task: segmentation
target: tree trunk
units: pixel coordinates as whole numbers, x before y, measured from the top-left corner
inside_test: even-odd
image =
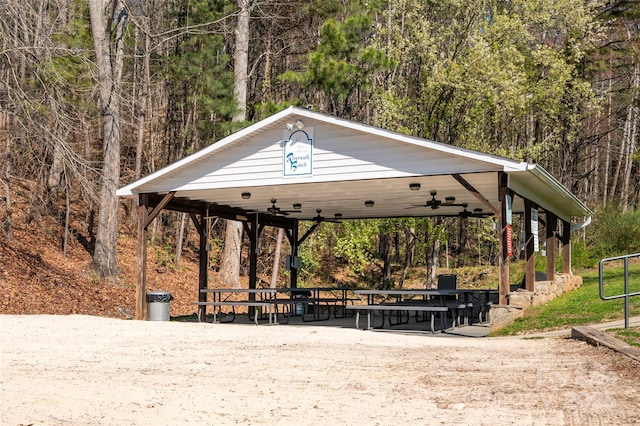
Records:
[[[440,239],[435,235],[428,235],[428,230],[425,239],[427,248],[426,253],[427,281],[427,288],[436,288],[437,267],[440,251]],[[442,219],[438,217],[433,219],[433,225],[432,229],[434,229],[441,224]]]
[[[134,177],[136,180],[140,178],[142,174],[142,157],[144,145],[145,128],[148,104],[148,98],[150,82],[150,37],[148,32],[148,28],[145,28],[145,35],[142,70],[142,77],[141,75],[142,85],[138,105],[138,129],[136,149],[135,166]],[[148,27],[148,20],[145,19],[145,27]]]
[[[609,196],[609,179],[610,163],[611,141],[611,131],[612,115],[612,85],[613,79],[610,71],[609,70],[608,87],[608,100],[606,126],[606,139],[605,156],[603,170],[603,179],[604,181],[602,185],[603,190],[602,199],[605,207],[612,201]]]
[[[63,245],[63,258],[66,258],[67,253],[69,236],[70,214],[70,193],[71,189],[68,182],[68,178],[65,176],[65,227]]]
[[[127,21],[127,12],[120,0],[89,0],[89,9],[99,82],[99,104],[102,115],[103,163],[97,233],[92,266],[100,277],[112,277],[118,273],[116,254],[116,245],[118,230],[118,200],[116,194],[120,176],[120,95],[120,86],[124,56],[124,31]],[[112,33],[114,42],[111,43]]]
[[[629,203],[630,188],[630,180],[633,163],[632,161],[635,150],[635,141],[632,136],[635,118],[635,109],[632,103],[628,107],[626,121],[625,122],[623,135],[624,151],[624,168],[623,181],[620,198],[621,200],[621,208],[623,212],[627,211]]]
[[[402,288],[408,272],[409,268],[413,262],[413,258],[416,244],[416,240],[415,229],[412,227],[405,231],[406,237],[406,248],[404,265],[403,272],[400,279],[399,283],[399,287]]]
[[[147,117],[148,98],[150,82],[149,60],[150,52],[149,18],[151,12],[147,12],[147,17],[143,18],[144,32],[144,46],[141,77],[141,86],[140,95],[138,100],[137,133],[137,138],[135,159],[134,180],[140,179],[142,172],[142,161],[144,145],[146,119]],[[131,217],[134,221],[136,217],[136,199],[131,199]],[[179,260],[176,258],[176,265],[179,265]]]
[[[180,219],[178,227],[178,234],[176,242],[176,246],[175,265],[176,269],[180,268],[181,259],[184,237],[185,231],[186,213],[180,213]]]
[[[11,184],[10,180],[11,176],[11,165],[12,161],[11,154],[11,137],[9,137],[7,126],[7,116],[3,111],[0,115],[0,137],[4,139],[5,143],[5,161],[6,163],[3,172],[3,177],[5,189],[5,222],[3,225],[4,232],[8,240],[11,241],[13,236],[12,231],[12,213],[11,190]]]
[[[237,113],[233,116],[233,121],[238,122],[246,121],[247,88],[248,68],[249,29],[250,11],[250,0],[237,0],[237,4],[239,9],[238,19],[235,32],[234,71],[234,91],[237,104]]]
[[[437,264],[440,252],[440,241],[434,240],[429,244],[427,252],[426,262],[427,266],[427,288],[435,288],[437,281]]]
[[[240,258],[240,252],[243,228],[241,222],[227,220],[226,223],[225,244],[222,256],[219,274],[220,278],[227,288],[237,288],[239,284]]]
[[[52,164],[50,168],[47,185],[49,189],[56,188],[61,184],[64,168],[63,155],[62,148],[59,143],[53,143]]]
[[[239,14],[235,34],[234,71],[235,94],[238,112],[232,119],[236,122],[242,122],[246,120],[247,85],[248,67],[249,17],[250,19],[250,0],[238,0]],[[220,275],[225,283],[234,287],[238,287],[239,282],[240,264],[240,253],[242,238],[243,227],[241,222],[233,221],[227,221],[226,228],[224,251],[222,255],[222,264],[220,270]]]
[[[392,287],[391,261],[392,253],[392,239],[388,233],[384,233],[380,235],[380,254],[383,261],[383,268],[382,273],[383,277],[382,282],[384,289],[388,289]]]
[[[272,272],[272,276],[270,286],[272,288],[277,288],[277,282],[279,271],[280,260],[282,241],[284,234],[283,228],[278,228],[276,240],[276,245],[274,254],[274,258]]]

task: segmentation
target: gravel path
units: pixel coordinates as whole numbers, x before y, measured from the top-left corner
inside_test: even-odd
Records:
[[[441,338],[423,334],[365,332],[346,327],[296,326],[268,326],[131,321],[87,316],[22,316],[0,315],[0,414],[3,425],[83,425],[276,424],[280,425],[351,424],[382,425],[410,424],[483,425],[621,425],[640,424],[640,365],[608,349],[561,337],[534,338]]]

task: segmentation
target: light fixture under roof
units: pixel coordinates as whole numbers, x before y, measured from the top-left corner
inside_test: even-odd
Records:
[[[449,196],[445,197],[445,203],[448,204],[453,204],[455,201],[455,197],[453,196]]]
[[[244,199],[250,199],[251,195],[251,193],[249,192],[244,192],[241,195],[243,200]]]
[[[373,207],[374,205],[374,201],[372,200],[368,200],[364,202],[365,206],[368,207]]]
[[[294,202],[293,207],[295,210],[300,210],[301,208],[301,203],[295,203]]]
[[[342,217],[342,213],[335,213],[334,216],[335,219],[341,219]]]
[[[410,190],[415,191],[419,190],[421,188],[421,184],[419,183],[410,183],[409,186]]]
[[[294,124],[290,123],[288,123],[286,124],[286,128],[288,131],[292,131],[294,128],[294,127],[298,130],[302,130],[305,126],[304,122],[302,120],[298,119]]]

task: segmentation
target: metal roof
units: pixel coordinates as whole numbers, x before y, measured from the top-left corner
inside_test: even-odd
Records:
[[[164,195],[175,191],[175,199],[185,202],[208,203],[238,212],[272,214],[278,209],[288,217],[303,220],[340,217],[344,219],[450,215],[456,215],[464,210],[489,212],[491,206],[498,207],[498,172],[508,174],[508,186],[519,195],[514,201],[513,213],[521,213],[525,207],[521,197],[525,197],[569,223],[573,217],[591,216],[592,212],[578,199],[540,166],[418,138],[296,107],[291,107],[231,135],[199,151],[119,189],[116,195],[126,197],[148,194]],[[300,160],[296,169],[292,169],[292,157]]]

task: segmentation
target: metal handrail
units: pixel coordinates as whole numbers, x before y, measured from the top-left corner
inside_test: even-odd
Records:
[[[602,300],[610,300],[622,298],[625,298],[624,305],[625,329],[629,328],[629,300],[631,296],[636,296],[640,295],[640,292],[629,292],[629,258],[640,257],[640,253],[636,253],[634,254],[626,255],[602,259],[599,263],[599,295]],[[605,296],[604,292],[603,273],[603,265],[607,262],[614,261],[616,260],[624,260],[624,293],[616,295]]]

